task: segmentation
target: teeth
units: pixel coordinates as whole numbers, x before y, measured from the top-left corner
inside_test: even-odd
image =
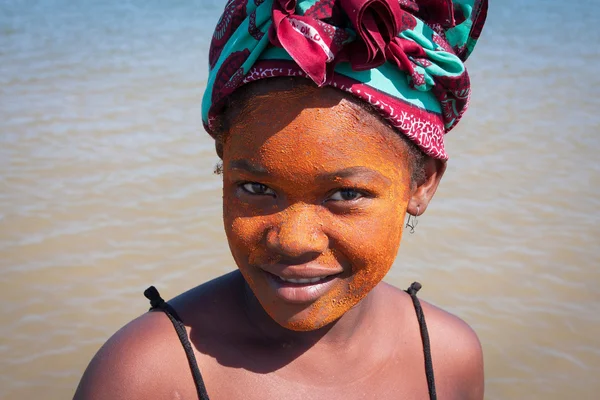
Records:
[[[322,279],[324,278],[320,277],[310,278],[294,279],[290,278],[287,279],[279,277],[282,279],[282,280],[287,282],[294,283],[303,284],[310,283],[314,283],[318,282]]]

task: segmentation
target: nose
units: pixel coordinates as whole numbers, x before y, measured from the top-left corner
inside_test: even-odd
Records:
[[[329,239],[322,228],[322,222],[318,215],[318,211],[313,209],[313,207],[308,205],[294,205],[289,207],[280,213],[277,223],[269,229],[266,236],[266,240],[268,249],[286,258],[314,258],[326,251],[329,246]]]

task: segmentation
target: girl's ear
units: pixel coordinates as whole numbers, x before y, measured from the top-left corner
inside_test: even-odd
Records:
[[[424,168],[425,172],[425,177],[421,182],[417,182],[417,185],[413,192],[408,204],[407,211],[408,213],[416,216],[424,213],[429,203],[436,191],[440,181],[446,169],[447,162],[445,161],[428,157],[425,162]]]

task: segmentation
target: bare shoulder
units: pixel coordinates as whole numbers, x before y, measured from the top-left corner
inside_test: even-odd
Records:
[[[98,400],[103,399],[119,400],[126,399],[194,398],[196,395],[194,383],[185,352],[172,323],[163,312],[148,312],[127,324],[113,335],[100,349],[89,364],[78,386],[74,399]],[[225,275],[189,291],[169,301],[183,320],[187,331],[195,349],[194,336],[195,326],[202,325],[203,334],[209,341],[211,336],[216,336],[221,329],[223,310],[230,295],[229,288],[231,277]],[[203,355],[196,353],[197,358]],[[215,307],[215,302],[221,305]],[[198,359],[199,365],[203,361]]]
[[[482,350],[479,339],[473,329],[462,319],[423,300],[419,297],[419,301],[422,307],[429,335],[436,387],[439,397],[451,399],[482,400],[484,391],[483,362]],[[405,333],[409,343],[414,346],[421,341],[419,326],[411,296],[404,291],[389,285],[385,284],[384,290],[388,299],[387,304],[392,304],[404,311],[402,321],[407,327]],[[419,353],[423,353],[423,347],[419,346]],[[414,357],[423,357],[414,353]]]
[[[431,304],[421,301],[429,332],[436,382],[440,388],[445,388],[459,394],[458,398],[465,399],[479,400],[483,399],[484,387],[483,358],[482,348],[478,337],[474,330],[464,321],[458,317]]]
[[[165,384],[173,373],[167,366],[174,362],[185,362],[185,354],[178,354],[173,344],[178,339],[174,334],[172,325],[164,314],[156,312],[149,312],[132,321],[118,331],[101,347],[88,366],[78,386],[74,399],[112,399],[116,400],[127,399],[167,398],[169,389]]]

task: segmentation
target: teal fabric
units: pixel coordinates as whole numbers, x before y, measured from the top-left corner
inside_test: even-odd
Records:
[[[466,109],[470,94],[470,83],[464,62],[471,53],[478,39],[487,11],[487,0],[399,0],[239,0],[229,0],[216,28],[209,56],[210,72],[202,103],[202,118],[208,133],[212,132],[212,122],[222,109],[226,99],[237,87],[262,77],[275,76],[304,76],[311,79],[320,86],[328,85],[340,87],[376,105],[382,104],[382,114],[431,156],[446,159],[442,136],[456,124]],[[406,117],[401,121],[398,116],[399,110],[419,116],[431,132],[429,140],[413,129],[414,121],[408,124]],[[361,88],[365,87],[371,90],[367,96]],[[373,20],[379,30],[373,33]],[[282,68],[287,65],[293,65],[300,68]],[[344,10],[352,10],[350,16]],[[385,26],[392,32],[391,38]],[[390,12],[380,12],[384,8]]]

